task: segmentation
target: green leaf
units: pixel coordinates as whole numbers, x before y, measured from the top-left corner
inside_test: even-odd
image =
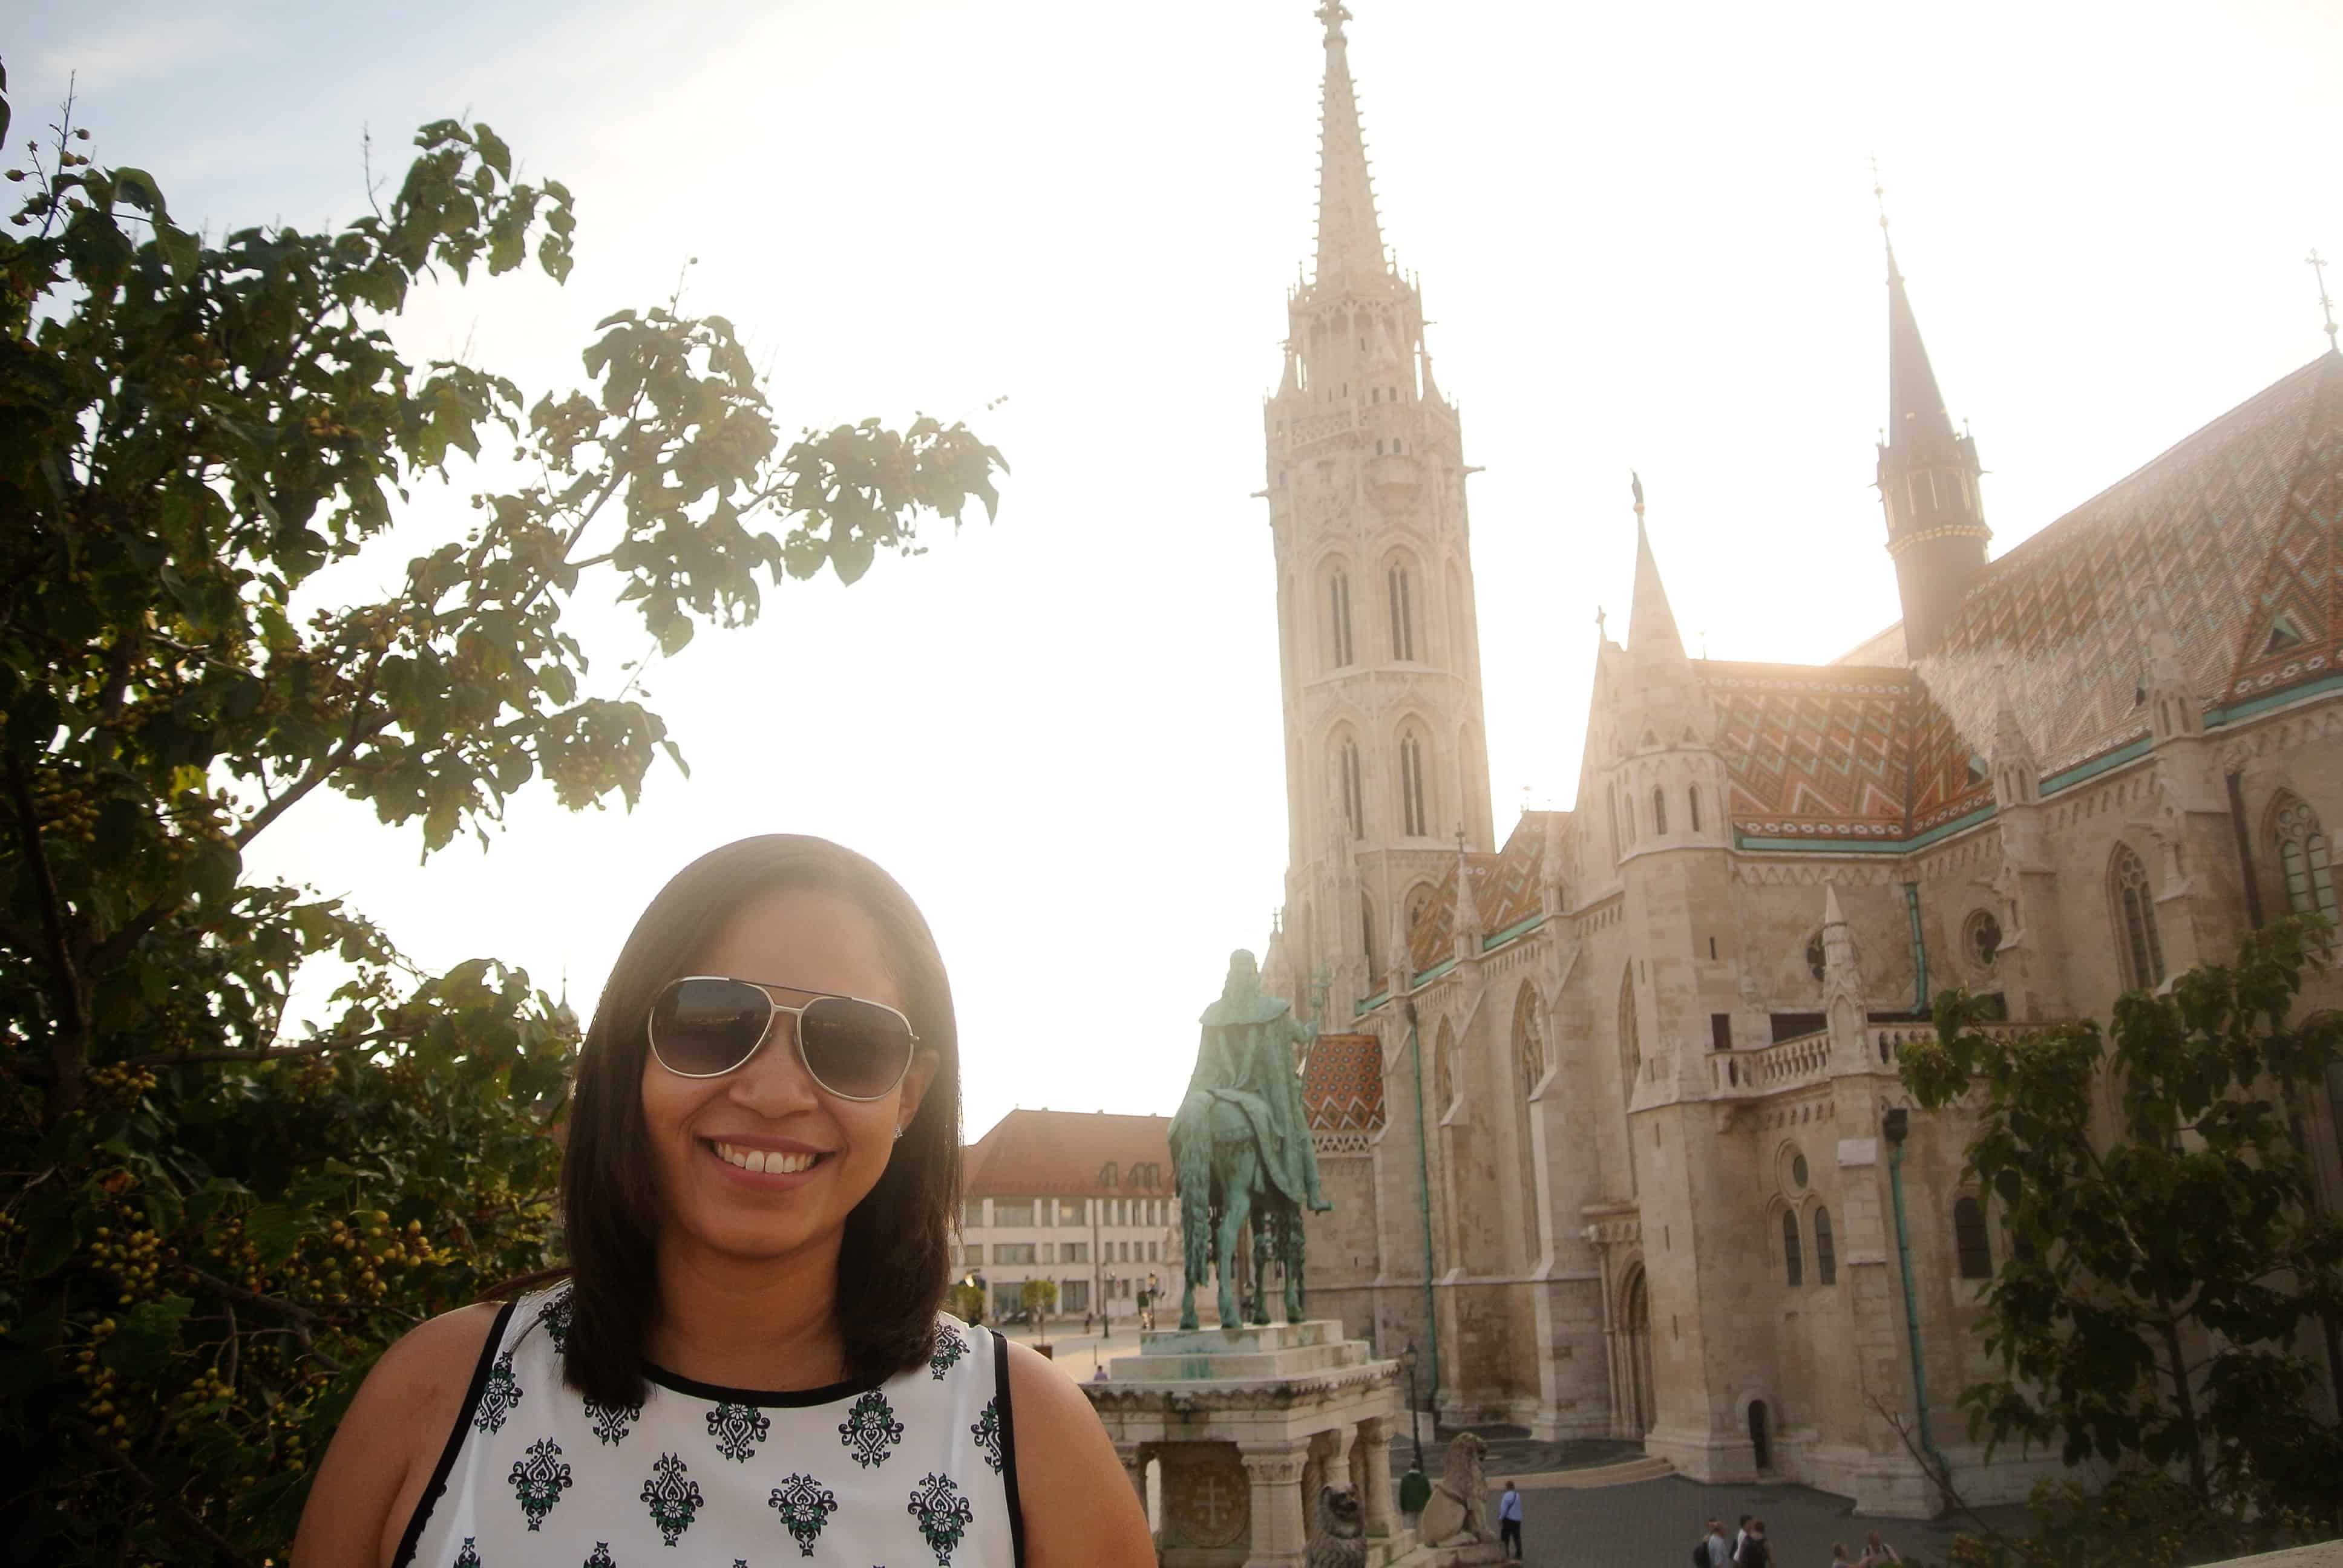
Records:
[[[116,196],[158,219],[166,216],[164,198],[157,184],[146,171],[133,167],[115,167],[110,173]]]
[[[484,123],[478,123],[473,127],[476,146],[482,161],[501,178],[510,179],[511,155],[505,142]]]
[[[116,1333],[105,1343],[100,1359],[106,1365],[128,1379],[149,1379],[161,1372],[178,1345],[181,1324],[195,1305],[190,1298],[176,1294],[138,1303],[120,1317]]]

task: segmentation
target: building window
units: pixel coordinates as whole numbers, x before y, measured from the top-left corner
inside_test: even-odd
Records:
[[[1803,1263],[1799,1229],[1795,1211],[1785,1209],[1782,1214],[1783,1244],[1785,1283],[1791,1288],[1800,1288],[1803,1281]]]
[[[1652,792],[1652,807],[1654,836],[1664,836],[1668,830],[1664,790],[1655,785]]]
[[[1161,1243],[1157,1241],[1150,1241],[1146,1244],[1147,1261],[1151,1262],[1160,1261],[1160,1251]]]
[[[1030,1227],[1035,1223],[1033,1206],[1031,1201],[995,1200],[993,1203],[994,1225],[1001,1227]]]
[[[962,1202],[960,1209],[961,1227],[963,1231],[984,1227],[981,1200],[970,1200]]]
[[[1079,1201],[1061,1199],[1056,1203],[1056,1223],[1064,1226],[1081,1225],[1084,1221],[1083,1204]]]
[[[1385,444],[1383,440],[1378,439],[1375,444],[1375,455],[1380,457],[1384,455]]]
[[[1978,910],[1971,914],[1964,927],[1964,949],[1970,961],[1979,970],[1989,970],[1994,968],[2003,940],[2003,933],[1996,918],[1989,911]]]
[[[2291,796],[2282,798],[2274,818],[2279,862],[2290,911],[2298,914],[2318,914],[2332,921],[2338,919],[2338,900],[2333,883],[2330,843],[2318,819],[2309,804]]]
[[[1071,1241],[1061,1244],[1061,1261],[1069,1263],[1083,1263],[1089,1261],[1089,1243],[1085,1241]]]
[[[1690,829],[1696,833],[1702,830],[1703,826],[1699,790],[1696,785],[1688,788],[1688,810]]]
[[[1338,761],[1346,820],[1353,840],[1363,839],[1363,797],[1360,758],[1355,743],[1346,739],[1342,746]]]
[[[1100,1177],[1100,1184],[1103,1187],[1111,1189],[1119,1186],[1119,1167],[1115,1161],[1109,1161],[1102,1167]]]
[[[1392,650],[1394,660],[1412,661],[1415,657],[1413,629],[1413,613],[1409,573],[1404,566],[1393,566],[1388,574],[1392,633]]]
[[[1818,931],[1811,937],[1805,948],[1805,956],[1811,976],[1818,985],[1825,978],[1826,970],[1826,951],[1822,934]]]
[[[1982,1208],[1976,1197],[1962,1196],[1954,1204],[1953,1216],[1959,1277],[1966,1280],[1988,1280],[1993,1272],[1988,1234]]]
[[[962,1263],[967,1266],[982,1266],[985,1261],[985,1246],[980,1243],[970,1243],[962,1248]]]
[[[1826,1208],[1817,1207],[1814,1220],[1815,1261],[1818,1284],[1829,1286],[1835,1284],[1835,1243],[1830,1217]]]
[[[2125,979],[2127,989],[2152,990],[2166,977],[2154,904],[2145,864],[2128,846],[2118,843],[2112,875],[2120,949],[2128,964]]]
[[[1090,1312],[1090,1282],[1086,1280],[1073,1280],[1063,1282],[1061,1289],[1061,1311],[1068,1313]]]
[[[1346,574],[1337,569],[1330,579],[1330,618],[1332,665],[1335,668],[1346,668],[1353,662],[1350,597]]]
[[[1423,783],[1422,749],[1420,739],[1412,733],[1403,738],[1400,747],[1400,766],[1403,811],[1403,833],[1410,837],[1427,837],[1429,813]]]
[[[992,1249],[994,1264],[999,1265],[1031,1264],[1036,1262],[1036,1244],[1029,1242],[1018,1243],[994,1243]]]

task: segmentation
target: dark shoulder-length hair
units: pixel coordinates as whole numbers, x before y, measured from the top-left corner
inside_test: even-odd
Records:
[[[640,1098],[649,1007],[660,988],[683,973],[735,912],[755,897],[785,888],[817,888],[851,900],[875,924],[922,1048],[935,1052],[938,1069],[915,1117],[894,1145],[884,1175],[848,1218],[840,1256],[835,1311],[850,1379],[879,1381],[924,1362],[931,1353],[935,1315],[946,1289],[960,1194],[960,1089],[954,1010],[945,967],[926,921],[906,891],[872,860],[820,838],[775,834],[746,839],[703,855],[667,883],[636,922],[602,992],[580,1051],[559,1194],[574,1292],[565,1349],[565,1381],[588,1399],[612,1407],[639,1404],[647,1393],[641,1367],[656,1301],[656,1245],[662,1217]]]

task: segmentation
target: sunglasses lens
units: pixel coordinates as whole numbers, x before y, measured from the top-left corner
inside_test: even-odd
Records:
[[[850,998],[821,997],[810,1002],[798,1022],[803,1060],[811,1077],[833,1094],[850,1099],[872,1099],[885,1094],[900,1080],[910,1061],[915,1040],[905,1020],[883,1006]]]
[[[649,1040],[661,1063],[673,1072],[705,1077],[736,1069],[754,1050],[764,1033],[772,1013],[766,992],[744,982],[718,979],[686,979],[670,983],[654,1001],[649,1019]]]

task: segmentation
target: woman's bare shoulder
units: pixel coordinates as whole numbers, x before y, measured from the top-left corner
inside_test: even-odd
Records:
[[[499,1302],[482,1302],[443,1313],[418,1325],[392,1344],[369,1371],[339,1425],[317,1475],[294,1545],[294,1568],[327,1563],[387,1563],[458,1417],[485,1349],[504,1309]]]
[[[1057,1364],[1020,1342],[1008,1341],[1007,1352],[1020,1502],[1031,1568],[1151,1568],[1156,1560],[1145,1513],[1096,1412],[1080,1386]],[[1070,1507],[1069,1499],[1087,1500]]]

